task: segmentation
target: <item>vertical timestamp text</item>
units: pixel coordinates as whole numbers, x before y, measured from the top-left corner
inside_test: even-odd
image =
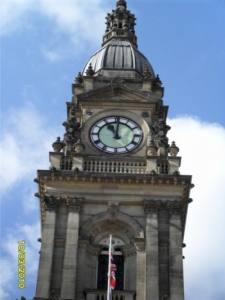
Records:
[[[26,244],[24,240],[18,242],[18,288],[22,289],[26,287],[26,265],[25,267],[26,261],[26,254],[25,252],[26,248]]]

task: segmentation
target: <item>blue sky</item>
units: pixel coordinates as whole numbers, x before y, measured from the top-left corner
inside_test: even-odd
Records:
[[[32,195],[38,190],[33,180],[36,176],[36,169],[49,169],[48,154],[57,136],[63,136],[62,122],[66,119],[65,101],[71,101],[71,84],[90,56],[101,47],[102,38],[105,28],[105,14],[115,8],[116,0],[87,0],[82,2],[78,0],[3,0],[1,4],[1,168],[1,215],[2,227],[1,231],[2,247],[1,262],[5,272],[1,276],[0,298],[10,300],[18,298],[23,295],[30,299],[34,296],[40,244],[36,241],[40,234],[38,199]],[[149,60],[156,74],[159,74],[165,88],[164,104],[170,106],[168,123],[172,128],[169,134],[170,141],[175,140],[181,151],[182,161],[181,174],[192,174],[195,187],[190,194],[195,201],[190,205],[186,228],[184,256],[185,294],[187,300],[201,299],[208,300],[225,298],[224,225],[224,194],[225,160],[224,156],[225,140],[225,82],[225,0],[207,0],[160,0],[156,1],[128,0],[128,7],[137,17],[136,31],[139,49]],[[19,239],[27,239],[27,288],[22,291],[17,288],[17,244]]]

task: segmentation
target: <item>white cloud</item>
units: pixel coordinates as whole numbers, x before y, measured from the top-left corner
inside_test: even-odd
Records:
[[[1,6],[1,33],[6,35],[21,29],[31,29],[33,22],[32,13],[37,14],[52,21],[54,23],[52,34],[49,38],[48,45],[45,45],[43,53],[49,61],[54,61],[69,52],[80,52],[87,43],[89,48],[92,44],[97,45],[101,44],[99,38],[103,35],[106,12],[112,9],[107,5],[112,1],[95,0],[93,5],[93,0],[87,0],[83,1],[77,0],[66,0],[62,1],[48,0],[3,0]],[[71,50],[68,42],[63,48],[62,44],[57,51],[52,50],[59,47],[56,45],[52,46],[54,36],[58,36],[59,33],[63,33],[69,36],[70,40],[73,45]]]
[[[35,170],[42,168],[49,168],[48,158],[46,156],[52,149],[51,144],[62,131],[61,127],[53,129],[46,129],[44,125],[46,121],[41,114],[38,113],[33,105],[29,103],[28,105],[19,109],[12,109],[7,115],[7,119],[3,118],[3,122],[4,126],[1,139],[0,153],[0,157],[5,158],[1,160],[1,170],[0,177],[2,189],[2,193],[3,193],[25,180],[29,179],[29,183],[35,175]]]
[[[32,281],[36,280],[38,264],[40,244],[37,241],[37,239],[40,235],[40,227],[39,223],[31,225],[25,224],[15,224],[4,238],[4,242],[2,245],[4,255],[2,256],[1,263],[1,270],[4,270],[4,277],[2,273],[0,284],[0,299],[10,300],[12,299],[11,294],[16,291],[15,284],[17,288],[18,261],[18,242],[24,240],[26,248],[25,250],[26,256],[26,261],[25,265],[26,269],[26,284],[29,285]],[[19,294],[19,288],[18,291]]]
[[[182,116],[168,121],[172,128],[169,134],[170,141],[175,140],[177,145],[180,149],[180,153],[182,160],[181,174],[193,175],[193,181],[195,188],[191,190],[191,197],[195,201],[190,204],[186,226],[185,241],[188,247],[184,249],[185,258],[184,263],[186,295],[186,300],[199,299],[209,300],[214,299],[223,299],[218,295],[225,294],[224,286],[225,276],[225,268],[224,251],[225,247],[224,230],[225,225],[224,212],[224,198],[225,158],[224,154],[225,144],[225,128],[217,124],[206,123],[196,118],[188,116]]]

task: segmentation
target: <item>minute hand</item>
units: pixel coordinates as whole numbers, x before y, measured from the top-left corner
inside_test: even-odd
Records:
[[[116,139],[120,139],[121,138],[118,134],[119,126],[119,122],[120,118],[118,116],[117,121],[117,122],[115,134],[113,138]]]

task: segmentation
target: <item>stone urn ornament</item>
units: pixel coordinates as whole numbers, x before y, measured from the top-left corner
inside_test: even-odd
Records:
[[[84,144],[83,144],[81,139],[78,139],[76,143],[74,145],[74,150],[77,154],[78,153],[84,152],[85,147]]]
[[[157,145],[156,147],[153,140],[151,140],[149,146],[147,148],[147,155],[152,156],[156,156],[158,148],[157,149]]]
[[[52,146],[55,152],[60,152],[63,148],[64,144],[60,139],[60,137],[57,137],[56,141],[52,144]]]
[[[176,145],[174,141],[173,141],[171,145],[168,149],[168,153],[169,152],[171,156],[177,156],[177,155],[179,151],[179,149]]]

